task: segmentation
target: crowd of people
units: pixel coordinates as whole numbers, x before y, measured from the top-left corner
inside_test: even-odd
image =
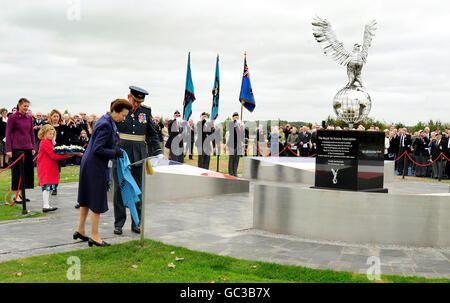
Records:
[[[421,130],[410,134],[406,128],[397,129],[392,126],[389,130],[385,130],[386,140],[385,149],[386,159],[391,160],[395,160],[402,156],[406,152],[410,157],[403,157],[395,162],[395,167],[399,174],[412,175],[418,177],[429,177],[439,179],[445,177],[450,179],[450,161],[446,160],[450,157],[450,127],[443,130],[437,129],[432,131],[427,127],[423,130]],[[441,153],[447,157],[441,157]]]
[[[154,115],[151,120],[153,127],[157,132],[164,158],[183,163],[186,156],[193,160],[193,155],[198,155],[198,167],[209,169],[210,156],[230,152],[229,148],[239,150],[239,155],[246,156],[249,151],[250,134],[252,134],[253,146],[252,155],[263,156],[296,157],[312,157],[316,156],[317,136],[317,131],[324,128],[320,125],[313,124],[309,127],[305,125],[298,128],[287,123],[283,126],[272,126],[269,133],[262,124],[251,130],[234,117],[241,129],[235,134],[232,145],[229,141],[231,124],[227,125],[227,131],[222,133],[223,128],[213,121],[208,120],[208,114],[204,111],[196,123],[192,118],[184,122],[178,109],[173,115],[173,119],[167,118],[163,119],[158,115]],[[396,129],[394,126],[389,129],[381,130],[374,125],[366,130],[361,124],[356,130],[363,131],[384,131],[386,136],[385,149],[385,160],[397,160],[406,150],[411,159],[406,156],[395,163],[397,173],[420,177],[439,178],[443,177],[450,178],[450,164],[444,156],[442,161],[434,161],[442,153],[450,158],[449,128],[431,131],[428,127],[420,131],[411,133],[405,128]],[[48,114],[39,112],[33,114],[29,109],[28,114],[33,117],[33,126],[36,142],[34,151],[38,152],[41,140],[38,136],[38,132],[46,124],[52,125],[56,131],[56,146],[63,145],[75,145],[86,147],[89,141],[94,126],[99,117],[94,114],[88,116],[83,111],[77,114],[63,113],[55,109]],[[10,112],[4,107],[0,113],[0,167],[5,167],[10,160],[5,151],[5,144],[6,124],[9,116],[18,110],[14,107]],[[81,160],[78,156],[60,162],[59,166],[74,165],[79,165]],[[327,130],[348,130],[348,128],[326,126]],[[234,170],[229,170],[230,174],[234,174]],[[242,140],[242,148],[238,145]],[[433,163],[425,167],[426,163]]]
[[[367,129],[360,125],[357,129],[359,131],[384,131],[385,135],[385,143],[384,156],[385,160],[390,160],[395,161],[395,169],[398,174],[402,174],[419,177],[427,177],[436,179],[445,178],[450,179],[450,161],[446,160],[450,157],[450,127],[443,130],[439,129],[432,131],[427,127],[422,130],[412,133],[408,132],[407,128],[396,129],[394,126],[389,129],[381,130],[377,127],[373,126]],[[298,130],[289,124],[284,125],[286,126],[272,127],[271,132],[266,135],[262,126],[259,126],[257,135],[258,155],[262,156],[262,144],[267,144],[270,150],[269,155],[288,156],[315,157],[317,150],[317,130],[322,129],[320,125],[312,125],[311,130],[308,126],[303,126]],[[340,127],[329,126],[325,129],[332,130],[348,130],[348,128],[341,129]],[[268,137],[267,141],[263,143],[258,139]],[[441,153],[447,157],[440,156]]]
[[[35,142],[35,152],[38,152],[41,140],[38,136],[38,132],[42,129],[43,126],[48,124],[54,127],[56,131],[55,141],[55,146],[68,145],[75,145],[85,147],[89,141],[95,123],[99,118],[95,115],[88,116],[82,112],[72,115],[68,113],[62,114],[58,109],[54,109],[48,113],[43,113],[39,112],[33,113],[30,109],[26,113],[31,116],[33,121],[33,127]],[[17,112],[17,108],[15,107],[9,112],[5,107],[0,110],[1,115],[0,124],[0,167],[5,167],[9,159],[5,152],[6,132],[6,128],[8,117]],[[81,160],[78,157],[73,159],[68,159],[62,162],[62,166],[69,165],[79,165]]]

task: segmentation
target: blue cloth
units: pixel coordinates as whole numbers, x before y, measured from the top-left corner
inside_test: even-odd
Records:
[[[187,121],[188,121],[192,113],[192,104],[196,98],[195,97],[194,92],[194,88],[191,74],[190,61],[190,53],[189,51],[188,58],[187,73],[186,80],[185,95],[183,107],[183,119]]]
[[[117,174],[118,178],[119,186],[121,190],[122,199],[124,206],[129,208],[134,221],[137,227],[139,224],[139,217],[137,212],[136,205],[140,200],[139,195],[142,193],[132,175],[131,172],[130,162],[127,154],[122,148],[123,157],[117,159]]]
[[[211,113],[211,120],[215,120],[218,116],[219,108],[219,93],[220,87],[219,68],[219,56],[217,56],[215,77],[214,86],[212,91],[213,97],[213,103]]]
[[[240,95],[239,99],[245,108],[251,112],[254,110],[255,106],[255,101],[251,85],[249,74],[248,66],[247,65],[246,58],[245,56],[244,63],[244,70],[242,80]]]

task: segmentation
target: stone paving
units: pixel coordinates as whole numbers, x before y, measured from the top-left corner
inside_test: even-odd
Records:
[[[145,237],[173,245],[186,247],[191,249],[244,259],[295,265],[321,269],[329,269],[356,272],[365,274],[371,265],[366,262],[370,256],[380,257],[381,273],[408,276],[421,276],[431,278],[441,277],[450,278],[450,249],[398,247],[362,245],[307,240],[292,236],[274,234],[252,229],[252,193],[247,194],[235,194],[184,200],[156,202],[146,206]],[[78,223],[78,210],[74,209],[77,191],[77,183],[60,184],[58,191],[57,204],[58,210],[42,218],[0,222],[0,261],[45,254],[88,248],[86,243],[72,240],[72,235]],[[130,229],[130,221],[126,222],[123,236],[113,235],[113,208],[110,202],[110,210],[100,218],[100,233],[105,240],[112,244],[139,239],[139,235],[132,233]],[[41,192],[38,188],[27,192],[27,196],[31,199],[31,210],[41,210]]]

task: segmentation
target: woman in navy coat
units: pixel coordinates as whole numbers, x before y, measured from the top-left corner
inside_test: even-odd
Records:
[[[124,121],[132,106],[126,99],[117,99],[111,103],[111,111],[100,118],[96,123],[88,146],[82,158],[80,169],[78,195],[78,202],[80,206],[80,212],[79,225],[73,236],[74,239],[80,239],[84,241],[88,241],[89,246],[110,246],[107,242],[102,241],[98,233],[98,227],[100,215],[108,210],[107,199],[107,194],[109,174],[108,162],[114,158],[121,157],[123,153],[117,145],[119,139],[117,131],[116,123]],[[91,238],[87,237],[85,231],[85,223],[89,210],[91,210]]]

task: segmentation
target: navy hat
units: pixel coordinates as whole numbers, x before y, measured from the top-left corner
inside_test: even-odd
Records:
[[[130,86],[129,89],[130,89],[130,93],[135,101],[139,102],[143,102],[145,97],[145,96],[149,94],[146,90],[135,86]]]
[[[206,115],[206,116],[209,115],[205,112],[204,111],[201,115],[201,116]]]
[[[239,115],[236,111],[232,116],[232,117],[236,116],[240,116]]]
[[[177,110],[173,113],[175,114],[179,114],[181,113]]]

